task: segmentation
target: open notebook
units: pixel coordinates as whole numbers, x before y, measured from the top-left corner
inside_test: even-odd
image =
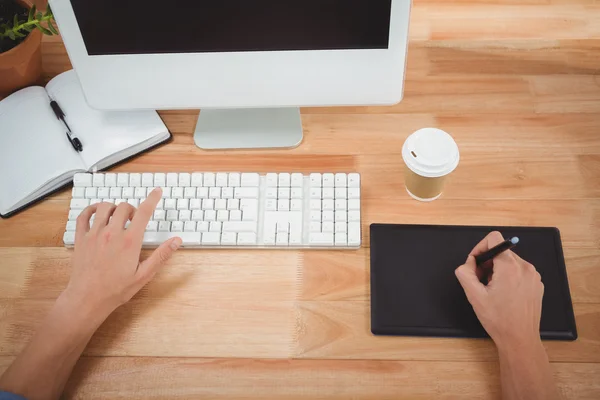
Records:
[[[74,174],[79,172],[103,170],[130,157],[169,140],[171,135],[156,111],[113,111],[105,112],[92,109],[87,105],[76,73],[72,70],[55,77],[44,87],[31,87],[18,91],[0,102],[0,217],[8,217],[72,181]],[[83,144],[83,152],[77,152],[67,138],[65,126],[54,114],[50,105],[51,100],[56,100],[64,112],[67,123]]]

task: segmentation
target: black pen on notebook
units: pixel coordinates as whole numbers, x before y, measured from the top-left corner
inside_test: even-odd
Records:
[[[83,151],[83,146],[80,140],[72,131],[67,123],[65,119],[65,114],[56,101],[52,100],[50,103],[51,108],[58,119],[63,122],[63,123],[67,129],[66,134],[69,141],[72,145],[75,150],[79,152]]]
[[[487,261],[491,260],[500,254],[515,247],[519,242],[519,237],[514,237],[509,239],[508,239],[494,247],[483,253],[475,257],[476,265],[479,266],[483,265]]]

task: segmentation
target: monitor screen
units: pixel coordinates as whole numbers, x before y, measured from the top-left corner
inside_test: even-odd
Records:
[[[225,52],[377,49],[388,49],[391,17],[391,0],[189,0],[167,1],[148,0],[144,1],[118,0],[70,0],[89,55],[190,53]]]

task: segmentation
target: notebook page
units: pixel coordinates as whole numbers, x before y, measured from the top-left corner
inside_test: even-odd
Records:
[[[48,94],[59,103],[66,115],[66,119],[72,129],[81,140],[84,150],[80,153],[88,169],[92,169],[95,165],[100,169],[136,153],[146,148],[151,144],[165,139],[169,134],[167,128],[155,111],[103,111],[95,110],[88,106],[76,73],[72,70],[55,77],[46,87]]]
[[[66,137],[64,128],[54,115],[50,107],[48,95],[43,87],[28,87],[0,101],[0,172],[0,213],[5,214],[33,200],[40,191],[47,192],[54,186],[58,187],[54,180],[63,181],[62,177],[68,172],[85,169],[81,159],[71,146]]]

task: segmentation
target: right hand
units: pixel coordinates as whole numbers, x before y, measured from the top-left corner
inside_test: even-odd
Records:
[[[455,273],[468,298],[478,318],[487,332],[499,348],[528,346],[540,342],[540,333],[539,333],[544,286],[541,281],[541,277],[533,265],[522,259],[511,251],[507,251],[497,256],[493,261],[493,274],[487,286],[481,283],[479,278],[480,274],[476,265],[475,257],[505,240],[499,232],[492,232],[478,244],[469,255],[465,264],[457,268]]]

